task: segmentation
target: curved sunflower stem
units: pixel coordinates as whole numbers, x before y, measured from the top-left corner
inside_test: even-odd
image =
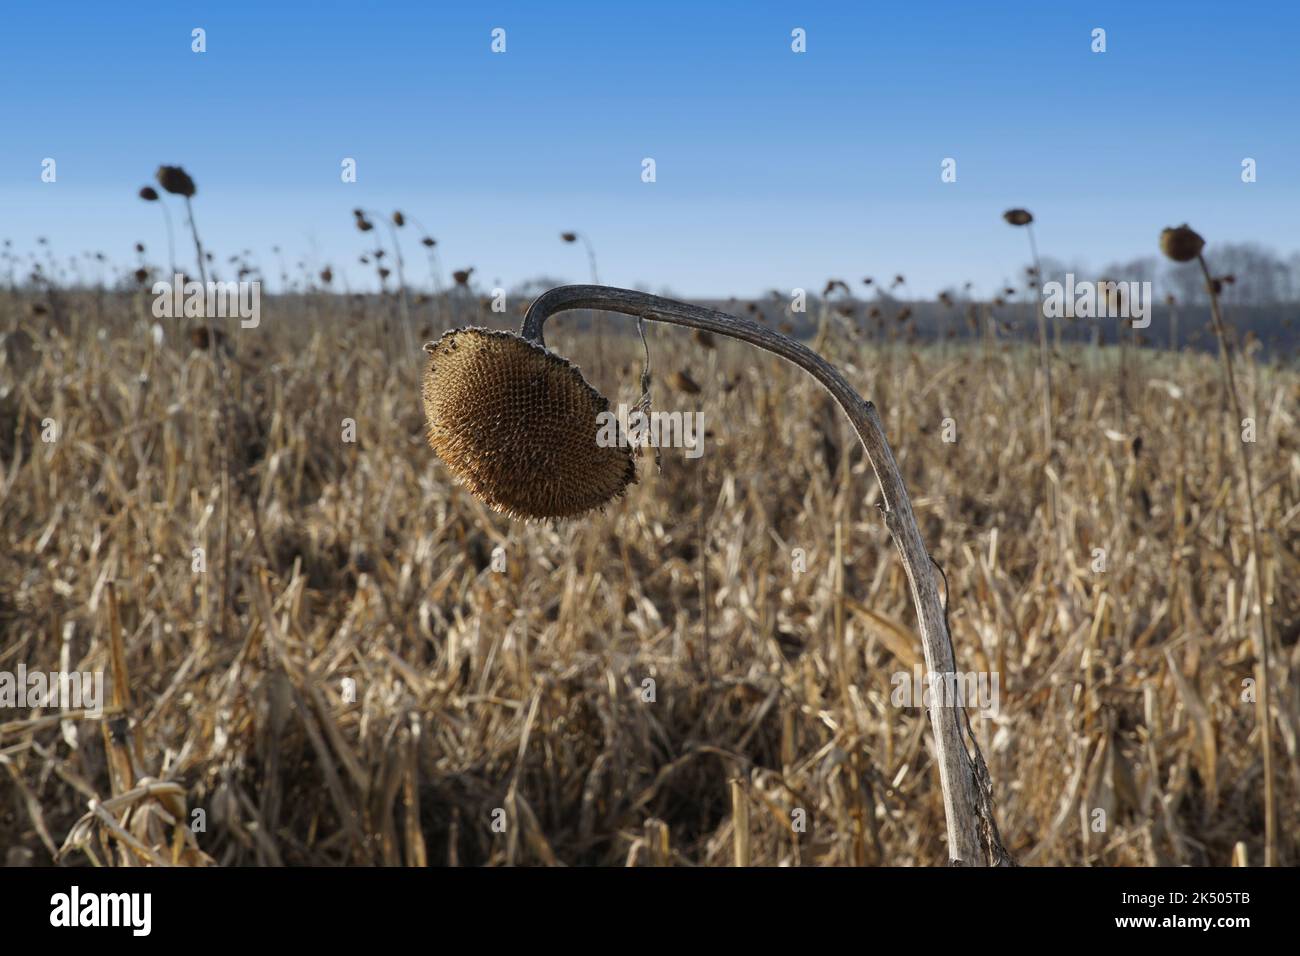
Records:
[[[954,651],[931,560],[918,529],[911,503],[875,406],[862,398],[836,368],[803,344],[749,320],[642,292],[594,285],[574,285],[551,289],[533,302],[525,315],[520,335],[544,347],[543,325],[555,313],[578,309],[611,311],[643,319],[699,329],[745,342],[786,359],[811,374],[847,414],[871,462],[882,493],[880,509],[904,566],[919,624],[927,671],[944,679],[955,673]],[[945,811],[949,860],[953,865],[978,866],[1013,863],[1001,844],[994,819],[987,770],[971,733],[974,756],[967,749],[962,728],[970,729],[963,709],[934,692],[929,705]]]

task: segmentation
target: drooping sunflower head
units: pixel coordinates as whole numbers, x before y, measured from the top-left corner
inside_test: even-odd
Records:
[[[475,495],[497,511],[522,519],[572,518],[617,499],[637,478],[635,462],[624,441],[600,441],[600,435],[609,433],[609,403],[570,362],[542,346],[513,333],[474,328],[452,330],[424,347],[429,356],[422,389],[429,443],[451,472]]]

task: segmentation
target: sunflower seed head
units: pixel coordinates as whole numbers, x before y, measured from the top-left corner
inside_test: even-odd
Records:
[[[165,191],[189,198],[196,194],[196,186],[193,180],[180,166],[161,165],[156,172],[156,179]]]
[[[1177,227],[1167,227],[1162,231],[1160,239],[1160,246],[1163,253],[1172,260],[1178,262],[1189,262],[1195,260],[1200,254],[1205,244],[1204,239],[1187,225],[1183,224]]]
[[[493,509],[519,519],[548,519],[574,517],[609,503],[638,480],[634,460],[623,442],[603,448],[597,441],[603,421],[597,417],[609,409],[608,401],[587,383],[579,370],[562,357],[513,333],[469,328],[450,331],[424,348],[430,355],[422,386],[429,444],[461,483]]]

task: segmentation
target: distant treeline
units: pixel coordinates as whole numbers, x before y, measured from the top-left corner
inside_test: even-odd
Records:
[[[800,339],[815,339],[823,329],[838,329],[867,341],[921,342],[983,340],[1037,342],[1036,316],[1032,294],[1023,289],[1017,296],[984,300],[946,295],[942,301],[895,298],[885,293],[862,299],[836,292],[828,296],[810,295],[796,306],[792,298],[774,292],[761,299],[688,299],[699,305],[749,317]],[[42,324],[63,327],[72,316],[98,321],[135,318],[153,320],[152,293],[147,285],[130,292],[119,289],[45,288],[18,285],[0,294],[0,328],[22,328],[35,335]],[[1134,328],[1116,319],[1077,318],[1048,320],[1050,338],[1064,342],[1114,346],[1123,333],[1127,344],[1156,349],[1185,348],[1216,351],[1208,303],[1170,304],[1157,297],[1145,328]],[[463,287],[435,295],[407,291],[407,308],[414,332],[425,337],[459,325],[515,328],[531,300],[547,287],[530,285],[499,296]],[[290,324],[326,321],[361,326],[387,315],[395,321],[401,309],[397,293],[340,293],[323,290],[262,295],[261,311],[265,322]],[[1293,360],[1300,357],[1300,302],[1237,305],[1227,300],[1223,310],[1239,347],[1257,348],[1266,360]],[[635,323],[599,323],[601,335],[635,335]],[[583,312],[563,316],[562,323],[584,328],[590,320]]]

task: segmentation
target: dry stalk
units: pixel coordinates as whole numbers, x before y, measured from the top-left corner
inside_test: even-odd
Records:
[[[1265,788],[1265,866],[1275,866],[1277,861],[1276,796],[1273,782],[1270,704],[1270,659],[1268,618],[1264,610],[1262,559],[1258,531],[1257,510],[1250,459],[1245,441],[1238,441],[1238,446],[1244,479],[1250,540],[1250,563],[1253,570],[1255,633],[1257,694],[1256,699],[1257,718],[1261,732],[1260,742]],[[1198,252],[1197,259],[1205,279],[1207,293],[1210,299],[1212,319],[1218,341],[1227,395],[1232,408],[1236,428],[1240,428],[1244,417],[1240,398],[1237,391],[1228,338],[1213,280],[1203,255]]]
[[[1046,455],[1051,456],[1053,437],[1052,421],[1053,409],[1051,368],[1046,321],[1043,306],[1042,284],[1043,277],[1033,229],[1033,217],[1027,210],[1013,209],[1004,213],[1004,219],[1013,226],[1022,226],[1026,228],[1034,265],[1034,288],[1036,295],[1035,311],[1039,334],[1040,360],[1043,377],[1043,425]]]
[[[532,303],[522,323],[521,336],[544,348],[543,325],[551,315],[574,309],[602,310],[703,330],[745,342],[784,358],[811,374],[847,414],[873,466],[882,494],[880,509],[903,562],[919,624],[927,669],[931,674],[951,675],[955,670],[954,653],[931,562],[919,532],[909,497],[874,404],[861,398],[837,369],[802,344],[754,322],[724,313],[640,292],[601,286],[577,285],[551,289]],[[963,742],[962,711],[933,694],[929,709],[944,801],[950,863],[961,865],[990,865],[1009,859],[997,836],[996,825],[990,817],[991,795],[979,792],[975,765]]]
[[[744,780],[740,778],[733,778],[730,782],[730,792],[732,808],[734,864],[738,867],[749,867],[751,863],[751,839],[749,805]]]
[[[207,347],[213,358],[218,395],[221,508],[220,517],[221,587],[217,622],[222,635],[227,633],[231,586],[229,529],[230,525],[230,420],[229,397],[221,344],[218,340],[214,316],[207,315]],[[166,192],[181,196],[184,200],[189,224],[195,247],[200,278],[206,291],[207,285],[205,256],[192,208],[192,198],[197,192],[193,179],[180,167],[162,165],[156,172],[156,179]]]

